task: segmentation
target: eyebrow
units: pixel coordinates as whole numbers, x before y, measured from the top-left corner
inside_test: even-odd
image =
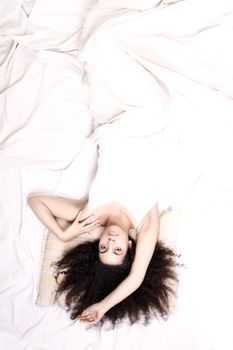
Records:
[[[113,252],[114,254],[120,256],[118,255],[123,255],[123,253],[117,254],[119,253]],[[98,253],[103,254],[107,252],[108,250],[103,251],[105,252],[100,252]]]

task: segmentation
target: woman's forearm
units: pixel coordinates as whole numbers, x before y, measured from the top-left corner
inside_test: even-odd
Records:
[[[68,225],[67,225],[62,234],[63,240],[67,241],[70,240],[71,240],[77,237],[82,234],[82,232],[78,232],[77,230],[77,226],[76,221],[75,219],[74,222]]]
[[[31,208],[34,212],[37,217],[44,225],[60,239],[63,240],[64,238],[64,231],[58,223],[57,221],[48,207],[42,202],[37,200],[32,197],[28,198],[28,203]]]
[[[40,221],[52,232],[62,241],[67,241],[72,239],[86,232],[88,232],[94,229],[100,225],[100,219],[94,214],[85,217],[80,210],[84,203],[70,199],[63,198],[50,196],[33,195],[28,198],[28,203],[31,208]],[[59,225],[59,219],[61,219],[67,223],[65,227]]]
[[[47,227],[49,231],[55,234],[59,239],[63,241],[67,241],[72,239],[78,236],[77,228],[74,224],[74,222],[70,224],[66,221],[66,225],[65,226],[59,225],[59,220],[57,220],[54,216],[51,211],[42,201],[37,201],[39,200],[32,197],[28,199],[28,203],[36,215],[39,220]]]
[[[138,289],[142,282],[143,281],[132,275],[129,275],[119,284],[117,288],[116,288],[105,298],[100,302],[102,305],[104,312],[105,313],[114,306],[119,303],[126,298],[136,290]]]

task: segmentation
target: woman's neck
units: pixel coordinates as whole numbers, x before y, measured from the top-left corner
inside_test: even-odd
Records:
[[[129,216],[125,210],[122,206],[115,203],[113,204],[109,205],[108,212],[107,210],[106,226],[115,225],[119,226],[120,227],[125,231],[128,232],[133,226],[133,225]]]

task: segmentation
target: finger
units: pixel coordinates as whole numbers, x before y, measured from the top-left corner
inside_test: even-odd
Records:
[[[94,311],[84,310],[81,314],[76,317],[83,317],[86,316],[84,317],[91,315],[93,316],[95,313]]]
[[[91,215],[83,220],[82,223],[86,225],[87,224],[91,223],[97,220],[100,220],[100,218],[94,214]]]
[[[80,322],[85,323],[92,324],[97,322],[97,320],[95,319],[83,319],[79,320]]]
[[[78,218],[80,222],[82,222],[94,216],[97,217],[94,213],[88,215],[87,213],[84,215],[82,210],[80,210],[77,215],[76,218]]]
[[[90,316],[88,315],[80,315],[76,318],[81,319],[86,319]]]
[[[100,219],[96,219],[96,220],[92,222],[85,225],[87,227],[92,228],[90,227],[95,227],[99,225],[100,225]]]
[[[84,233],[85,232],[92,230],[92,229],[101,225],[100,222],[100,220],[98,219],[93,222],[87,224],[83,226]]]
[[[80,319],[79,322],[84,323],[90,323],[88,324],[93,323],[97,321],[94,319]]]
[[[87,322],[91,322],[95,321],[95,318],[79,318],[79,321],[82,322],[82,321]]]
[[[95,313],[88,313],[90,314],[80,315],[77,317],[80,319],[84,319],[95,318]]]
[[[84,320],[95,319],[97,315],[96,316],[96,312],[92,311],[93,312],[85,311],[80,315],[78,317],[79,320]]]
[[[82,225],[84,226],[86,223],[91,222],[95,220],[92,216],[91,214],[90,216],[82,218],[78,217],[77,218],[77,222]]]

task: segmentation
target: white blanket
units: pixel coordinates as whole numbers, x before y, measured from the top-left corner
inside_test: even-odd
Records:
[[[6,350],[20,349],[29,350],[70,350],[74,349],[113,350],[128,349],[169,350],[229,350],[233,348],[232,328],[233,324],[232,239],[233,181],[232,158],[233,140],[232,97],[233,87],[231,38],[233,33],[232,1],[223,0],[214,3],[209,0],[159,1],[122,1],[101,0],[94,6],[95,1],[18,1],[1,1],[0,18],[1,47],[0,51],[1,71],[0,117],[1,122],[0,137],[1,142],[0,157],[0,257],[1,261],[0,288],[0,348]],[[71,322],[64,310],[54,307],[40,307],[35,305],[42,238],[45,230],[26,204],[26,194],[37,191],[77,198],[86,196],[96,168],[96,149],[87,137],[92,131],[92,120],[88,106],[88,91],[83,79],[84,68],[82,59],[89,61],[88,74],[91,66],[104,69],[102,58],[98,51],[92,58],[94,42],[99,43],[101,33],[115,36],[131,54],[165,89],[167,137],[169,147],[174,151],[167,162],[171,162],[169,177],[165,183],[171,182],[172,193],[164,193],[181,207],[181,215],[179,225],[178,248],[186,267],[182,269],[177,310],[167,322],[155,320],[147,327],[139,325],[130,326],[125,323],[113,330],[105,328],[101,330],[89,329],[77,322]],[[107,96],[107,101],[119,111],[119,100],[106,87],[106,80],[102,85],[103,96],[97,89],[99,82],[98,78],[92,86],[90,101],[93,115],[104,110],[101,97]],[[147,101],[147,86],[141,90],[145,94],[137,103]],[[148,43],[154,35],[156,40],[150,50]],[[122,106],[129,108],[127,94]],[[116,79],[116,93],[121,93]],[[118,70],[110,73],[117,78]]]
[[[4,166],[16,164],[30,164],[41,165],[52,168],[63,168],[67,166],[79,151],[83,141],[91,131],[91,118],[87,108],[87,97],[85,87],[82,83],[83,68],[77,58],[78,52],[78,39],[85,13],[93,0],[82,3],[71,0],[65,3],[61,1],[37,1],[28,17],[24,8],[20,6],[20,2],[12,0],[1,2],[1,16],[0,23],[1,43],[0,60],[1,64],[0,95],[0,137],[1,151],[0,164]]]

